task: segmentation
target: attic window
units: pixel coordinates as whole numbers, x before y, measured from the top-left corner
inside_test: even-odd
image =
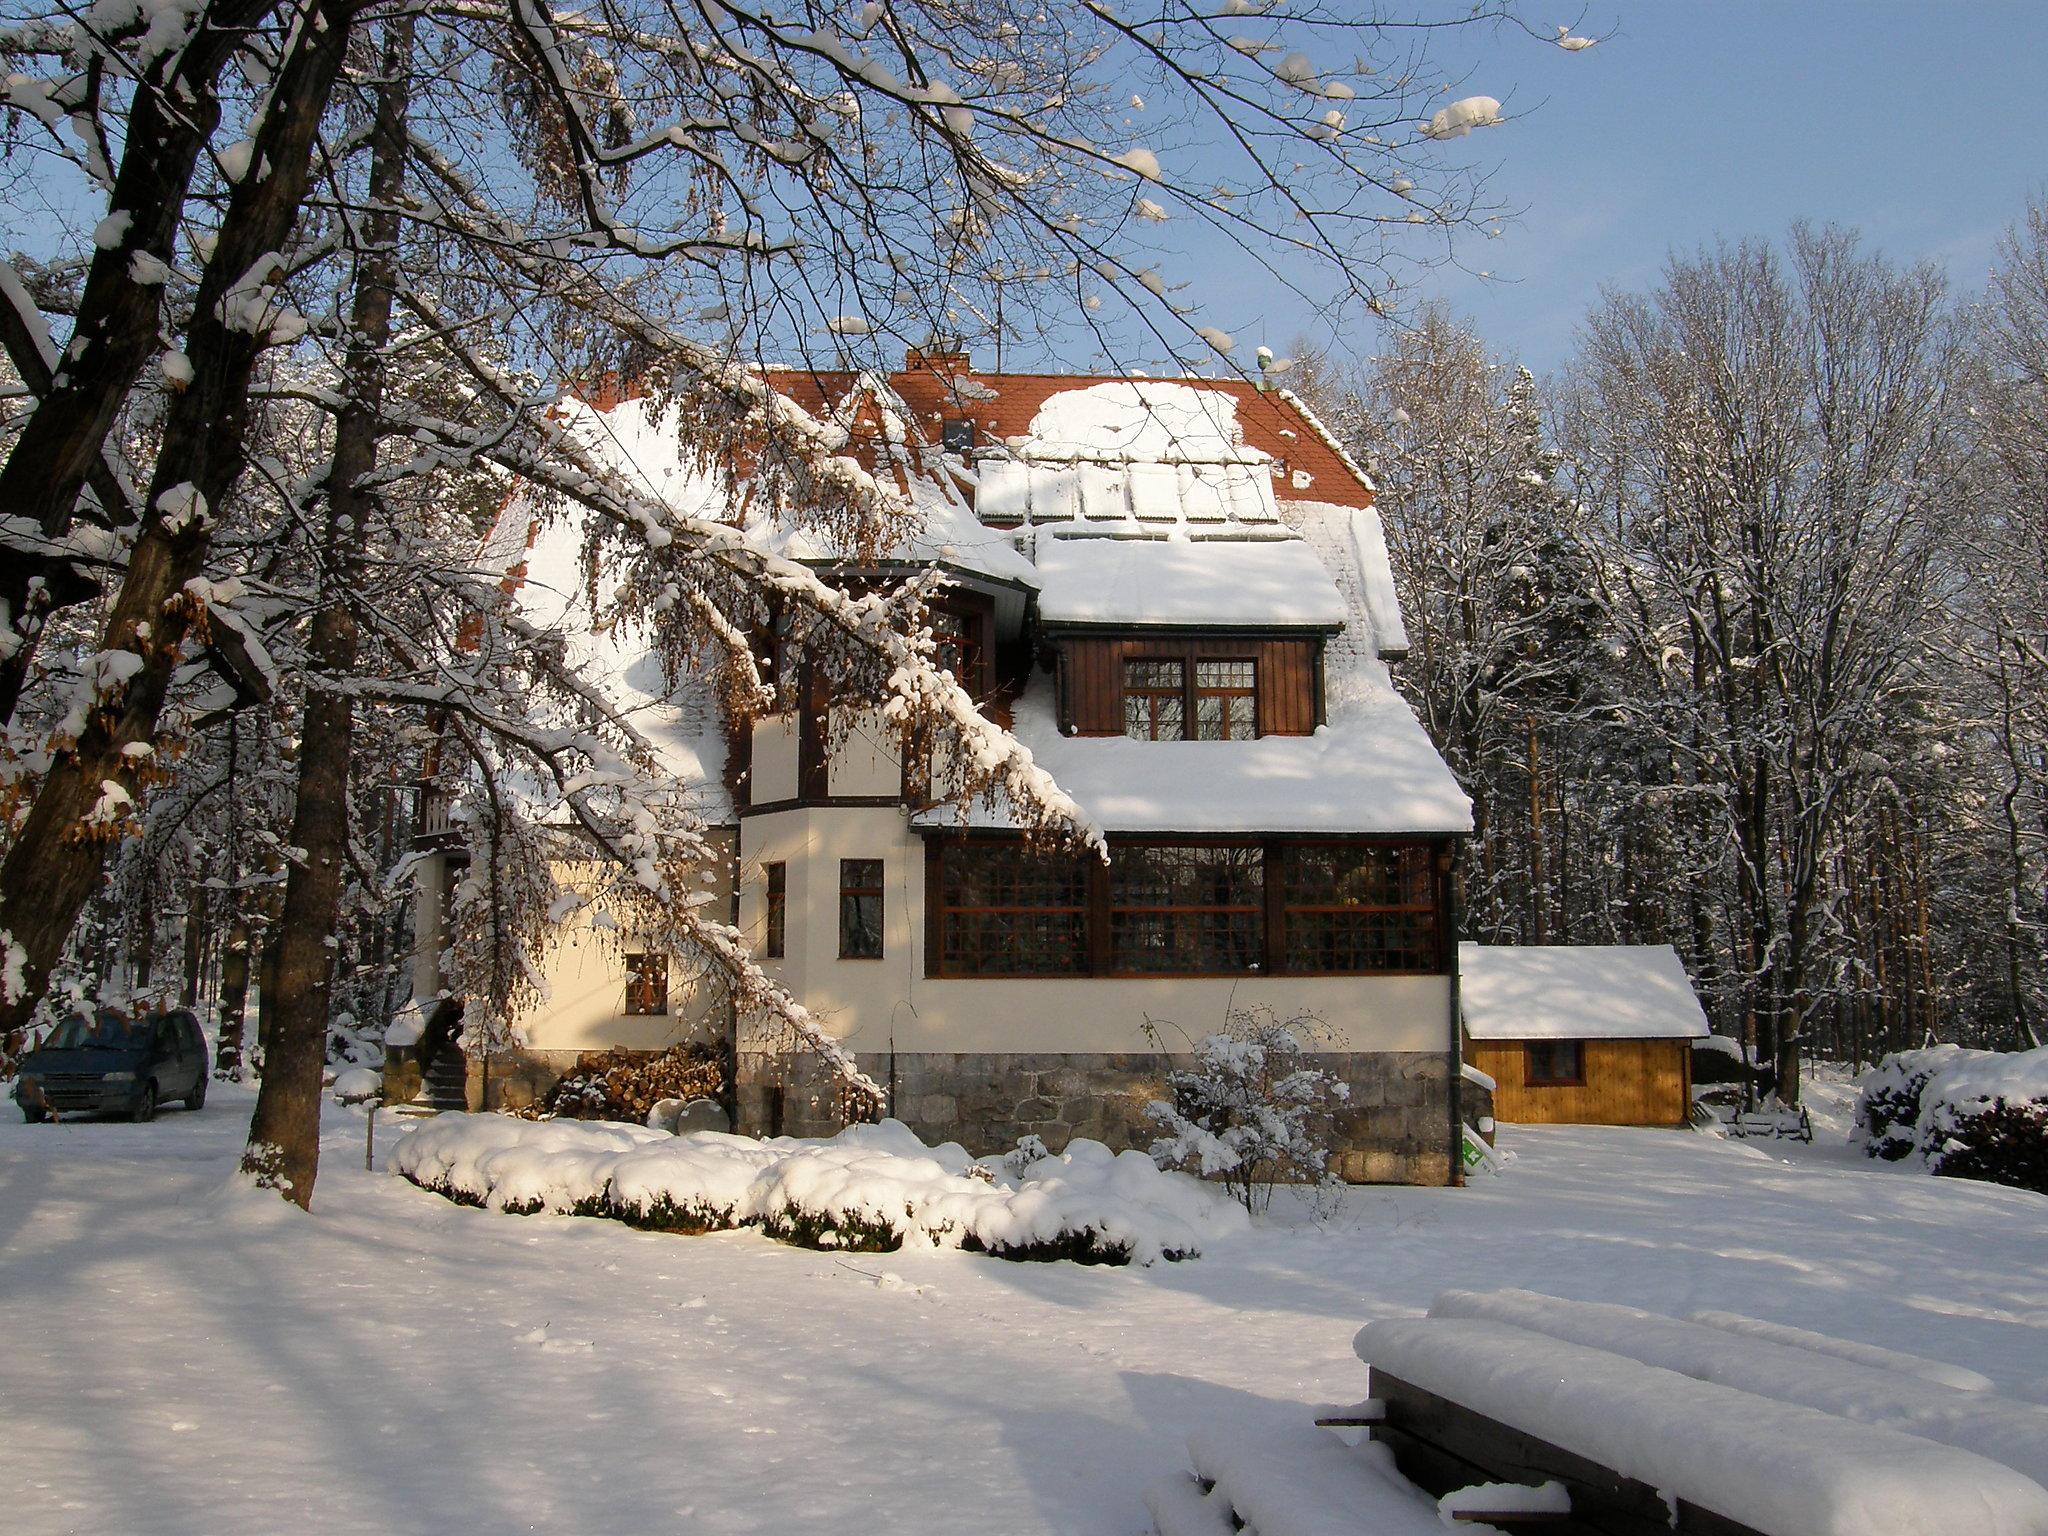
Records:
[[[1132,659],[1124,662],[1124,735],[1141,740],[1248,740],[1257,736],[1257,664],[1251,659],[1214,659],[1185,657]]]
[[[1179,659],[1127,660],[1124,665],[1124,735],[1141,740],[1180,740],[1185,738],[1185,664]]]
[[[969,418],[952,418],[942,421],[942,445],[946,451],[960,453],[970,452],[976,445],[977,436],[975,423]]]

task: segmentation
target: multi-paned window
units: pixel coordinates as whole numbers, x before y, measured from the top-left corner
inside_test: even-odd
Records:
[[[1176,659],[1137,659],[1124,662],[1124,735],[1137,739],[1179,740],[1185,737],[1185,663]]]
[[[941,867],[939,885],[941,916],[938,926],[939,963],[943,974],[962,976],[1037,976],[1085,974],[1088,968],[1088,870],[1074,856],[1042,853],[1016,845],[996,845],[948,855]]]
[[[1240,972],[1259,967],[1263,941],[1263,854],[1257,846],[1126,845],[1113,849],[1109,869],[1110,969],[1119,972],[1172,973]]]
[[[1525,1043],[1524,1084],[1531,1086],[1570,1086],[1584,1084],[1583,1042],[1575,1039],[1530,1041]]]
[[[1283,852],[1285,967],[1292,972],[1410,971],[1435,969],[1437,956],[1436,904],[1429,849],[1421,845],[1304,843],[1287,845]]]
[[[668,956],[657,953],[630,952],[626,956],[627,976],[624,1013],[628,1015],[665,1015],[668,1011]]]
[[[1256,737],[1256,662],[1248,660],[1196,660],[1194,674],[1195,737],[1202,740],[1244,740]]]
[[[940,977],[1439,973],[1446,963],[1439,918],[1440,884],[1432,845],[1283,839],[1235,842],[1148,842],[1118,839],[1106,866],[1089,856],[1030,849],[1020,842],[944,842],[929,848],[928,973]]]
[[[787,864],[781,860],[764,864],[766,888],[763,954],[769,958],[780,958],[785,956],[787,909]]]
[[[879,859],[843,859],[840,863],[840,959],[882,958],[884,952],[883,937],[884,894],[883,861]]]
[[[1257,736],[1257,666],[1252,659],[1227,659],[1150,657],[1125,660],[1123,676],[1124,734],[1140,740],[1245,740]]]

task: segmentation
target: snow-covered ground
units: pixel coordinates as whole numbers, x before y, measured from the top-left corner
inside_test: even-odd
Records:
[[[1983,1372],[2006,1394],[2048,1401],[2048,1199],[1871,1164],[1841,1145],[1844,1090],[1820,1084],[1817,1145],[1732,1143],[1684,1132],[1506,1128],[1515,1163],[1465,1190],[1356,1189],[1328,1225],[1264,1226],[1191,1262],[1128,1270],[1009,1264],[954,1251],[844,1257],[788,1247],[748,1232],[683,1239],[572,1217],[513,1217],[464,1208],[362,1167],[362,1114],[334,1108],[314,1216],[227,1186],[251,1098],[219,1087],[198,1115],[169,1110],[156,1124],[0,1125],[0,1524],[13,1533],[342,1533],[738,1531],[1089,1533],[1130,1536],[1146,1528],[1142,1489],[1186,1465],[1186,1436],[1306,1425],[1308,1405],[1363,1395],[1351,1336],[1368,1319],[1421,1312],[1439,1289],[1513,1286],[1679,1314],[1711,1306],[1940,1358]]]

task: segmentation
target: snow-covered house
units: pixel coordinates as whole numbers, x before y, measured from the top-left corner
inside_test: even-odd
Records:
[[[1691,1046],[1710,1035],[1710,1026],[1676,950],[1668,945],[1566,946],[1493,946],[1467,943],[1459,946],[1460,999],[1468,1064],[1494,1080],[1493,1115],[1506,1122],[1681,1126],[1691,1110]]]
[[[1449,891],[1457,841],[1471,826],[1468,800],[1389,681],[1407,644],[1370,483],[1298,400],[1242,383],[973,373],[964,357],[914,355],[900,374],[773,374],[777,385],[817,416],[885,422],[935,450],[908,485],[925,521],[879,575],[938,565],[949,581],[936,621],[947,663],[1107,835],[1109,859],[1030,850],[1003,804],[936,805],[876,709],[806,687],[802,706],[728,731],[707,687],[664,690],[657,665],[616,636],[598,637],[626,703],[695,785],[729,861],[714,877],[762,960],[888,1091],[890,1112],[925,1136],[995,1151],[1032,1132],[1056,1148],[1075,1135],[1143,1147],[1170,1056],[1250,1008],[1305,1021],[1304,1039],[1353,1086],[1339,1170],[1351,1179],[1450,1182],[1456,1175],[1459,1040]],[[667,961],[571,933],[556,952],[549,1002],[522,1022],[524,1071],[493,1070],[516,1086],[603,1045],[650,1046],[726,1028],[715,991],[667,974]],[[826,1128],[836,1102],[819,1062],[737,1041],[736,1129],[797,1134]],[[585,600],[574,529],[531,526],[515,508],[498,553],[543,619]],[[642,401],[602,412],[602,436],[666,495],[691,495],[671,433]],[[829,568],[841,554],[801,529],[755,529],[780,552]],[[422,900],[419,990],[434,991],[440,903]],[[450,878],[438,854],[422,866],[428,885]]]

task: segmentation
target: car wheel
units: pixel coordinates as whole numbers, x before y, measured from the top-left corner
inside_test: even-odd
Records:
[[[47,1118],[47,1109],[41,1105],[24,1104],[20,1106],[25,1122],[32,1124],[43,1123]]]
[[[187,1111],[199,1111],[205,1102],[207,1087],[207,1077],[202,1073],[193,1090],[184,1100]]]
[[[156,1083],[152,1080],[144,1084],[140,1095],[131,1113],[132,1120],[137,1123],[145,1123],[153,1120],[157,1108],[158,1092]]]

